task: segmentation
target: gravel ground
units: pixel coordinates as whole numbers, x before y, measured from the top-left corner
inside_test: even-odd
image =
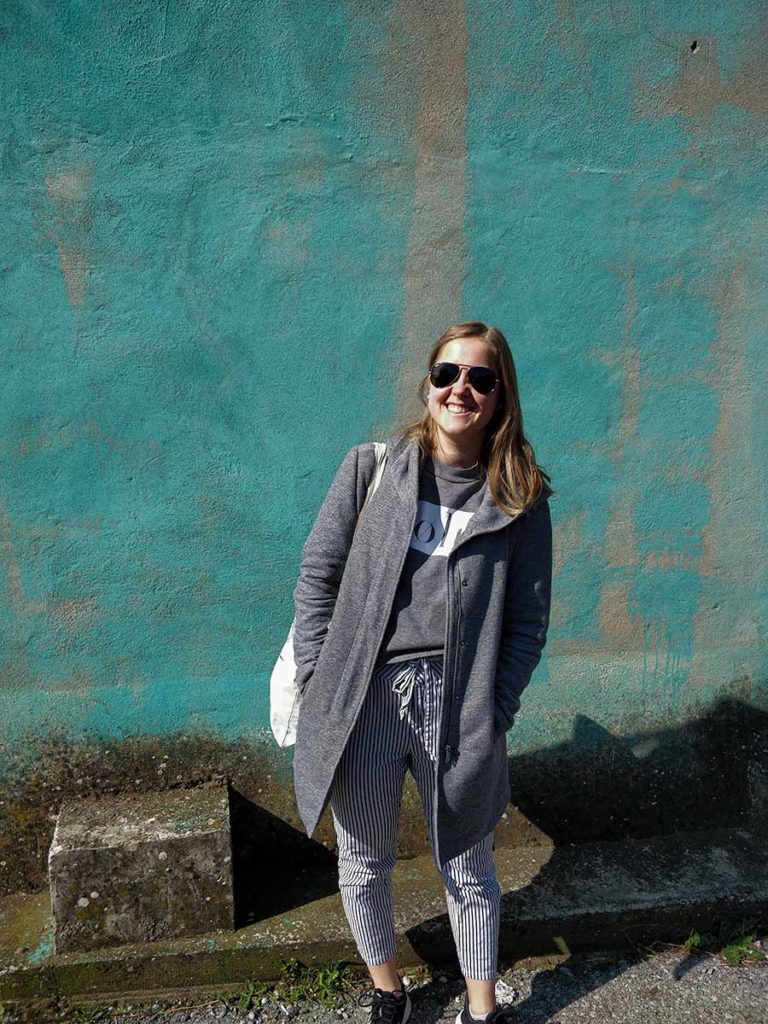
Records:
[[[768,1019],[768,961],[732,966],[716,954],[689,953],[677,947],[630,957],[605,955],[575,956],[556,966],[508,970],[500,976],[496,998],[514,1005],[519,1024],[587,1024],[595,1021],[628,1024],[765,1024]],[[304,1001],[286,1005],[271,998],[249,1010],[220,1002],[201,1005],[156,1004],[152,1007],[111,1007],[107,1018],[115,1024],[200,1024],[254,1022],[261,1024],[345,1024],[368,1024],[369,1008],[358,1006],[351,996],[340,1009],[332,1010]],[[413,1005],[412,1024],[452,1023],[463,1004],[463,982],[445,975],[436,975],[428,981],[412,981],[409,988]],[[764,937],[756,946],[768,955],[768,941]],[[87,1022],[98,1020],[96,1015],[71,1018]]]

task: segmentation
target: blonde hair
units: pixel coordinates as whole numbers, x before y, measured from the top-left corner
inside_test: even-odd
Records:
[[[472,337],[484,341],[494,352],[500,377],[498,406],[486,427],[479,460],[487,472],[488,485],[495,504],[511,517],[533,506],[542,497],[556,493],[550,485],[550,477],[536,462],[534,451],[523,432],[523,420],[514,361],[507,340],[498,328],[476,321],[469,321],[450,326],[435,343],[428,358],[428,370],[437,360],[441,348],[452,340]],[[417,441],[421,460],[437,451],[437,436],[435,422],[426,407],[422,417],[403,426],[400,431],[407,439]],[[425,385],[429,385],[429,372],[418,386],[421,400],[426,406]]]

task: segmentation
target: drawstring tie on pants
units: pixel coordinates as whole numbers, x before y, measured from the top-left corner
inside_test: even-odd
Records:
[[[413,690],[417,679],[417,674],[421,662],[415,661],[407,664],[407,668],[397,679],[391,690],[402,697],[399,709],[399,717],[401,721],[404,718],[407,708],[413,694]]]

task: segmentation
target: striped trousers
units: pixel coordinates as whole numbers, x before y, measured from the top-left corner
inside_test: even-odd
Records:
[[[379,965],[396,955],[391,876],[396,860],[396,844],[400,807],[406,769],[410,768],[420,795],[428,825],[430,842],[434,851],[433,820],[434,783],[440,744],[439,728],[442,698],[442,657],[392,663],[376,669],[362,707],[338,765],[329,794],[339,853],[339,885],[345,913],[360,954],[366,964]],[[472,848],[447,862],[440,872],[445,885],[448,915],[463,975],[475,979],[496,979],[501,891],[495,873],[492,832]]]

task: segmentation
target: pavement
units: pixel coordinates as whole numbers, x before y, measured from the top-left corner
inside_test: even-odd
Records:
[[[693,832],[626,841],[497,849],[494,853],[503,893],[499,959],[505,983],[522,994],[521,1021],[602,1019],[600,999],[616,998],[618,1016],[606,1019],[768,1021],[764,971],[759,967],[717,969],[724,983],[742,972],[757,972],[754,987],[738,995],[741,1017],[625,1016],[636,1011],[623,982],[639,972],[650,1008],[654,986],[664,988],[671,977],[680,983],[673,990],[701,1003],[710,962],[698,954],[679,963],[637,964],[615,959],[597,975],[595,963],[583,974],[579,959],[602,950],[629,950],[634,957],[642,944],[682,942],[694,929],[705,931],[731,923],[750,922],[760,929],[768,925],[768,862],[760,836],[741,829]],[[0,901],[0,1001],[12,1004],[87,999],[106,1006],[113,999],[141,1001],[200,992],[275,981],[286,958],[294,957],[311,966],[358,958],[345,919],[330,857],[327,873],[276,868],[252,890],[248,922],[237,929],[188,938],[55,955],[49,894],[16,895]],[[449,986],[456,962],[441,880],[429,856],[399,861],[393,875],[399,963],[406,969],[445,971],[445,986],[424,990],[415,1023],[435,1021],[462,989]],[[596,1018],[567,1016],[584,999],[593,1007]],[[749,1017],[751,1000],[763,999],[762,1017]],[[531,968],[531,958],[538,958],[538,973],[515,975]],[[321,1020],[315,1007],[308,1011],[312,1020]],[[286,1012],[278,1006],[276,1020],[286,1019]],[[170,1019],[182,1021],[186,1008]],[[268,1008],[258,1010],[268,1024]]]
[[[519,965],[502,973],[497,984],[497,999],[514,1007],[513,1021],[522,1024],[593,1024],[597,1021],[639,1024],[763,1024],[768,1018],[768,963],[732,965],[716,955],[670,948],[638,951],[630,956],[603,954],[574,954],[567,962],[549,966]],[[94,1003],[73,1011],[73,1007],[50,1008],[32,1021],[48,1024],[67,1021],[89,1024],[209,1024],[220,1021],[232,1024],[368,1024],[370,1010],[357,1004],[358,992],[354,992],[332,1010],[305,1000],[287,1004],[272,994],[250,1007],[239,993],[226,1000],[190,995],[155,1004],[120,1003]],[[437,975],[409,984],[413,1010],[409,1024],[452,1024],[463,1003],[463,983],[455,976]],[[756,941],[755,950],[768,950],[765,937]],[[23,1018],[8,1016],[8,1024]]]

